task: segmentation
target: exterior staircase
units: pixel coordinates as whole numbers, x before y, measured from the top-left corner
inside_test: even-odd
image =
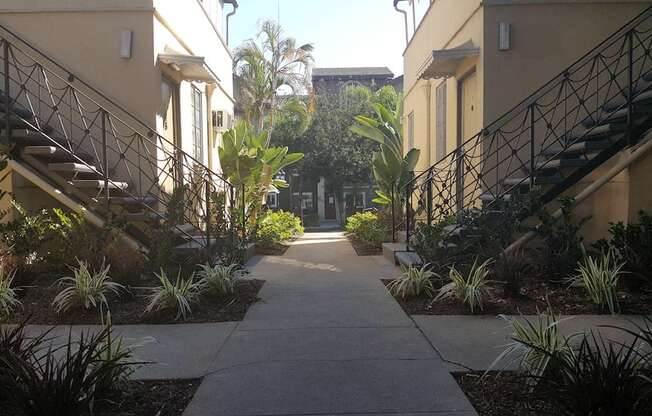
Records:
[[[84,82],[64,67],[4,27],[0,26],[0,138],[11,150],[11,167],[67,208],[82,214],[98,227],[117,219],[127,224],[123,239],[133,246],[146,250],[152,242],[147,230],[165,226],[177,234],[178,249],[211,251],[215,238],[211,236],[212,230],[221,225],[234,231],[236,224],[215,212],[215,201],[221,198],[225,207],[235,207],[235,190],[228,181],[183,151],[91,85]]]
[[[652,126],[652,7],[642,13],[512,109],[438,162],[416,176],[404,189],[406,204],[403,218],[394,225],[396,230],[405,229],[405,253],[394,253],[396,259],[404,263],[417,263],[410,244],[417,224],[434,224],[446,219],[452,223],[443,228],[446,244],[453,246],[465,238],[474,238],[474,229],[457,221],[466,212],[482,211],[498,216],[502,215],[505,204],[519,197],[536,195],[538,205],[545,205],[568,193],[580,180],[597,169],[624,148],[636,144]]]

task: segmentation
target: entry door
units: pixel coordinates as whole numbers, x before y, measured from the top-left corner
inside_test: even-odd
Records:
[[[461,80],[459,84],[458,99],[459,116],[458,147],[466,156],[464,159],[470,163],[478,156],[481,151],[479,147],[473,148],[473,144],[461,149],[461,145],[476,134],[481,130],[481,120],[477,103],[478,92],[477,87],[477,77],[475,71]],[[458,209],[462,209],[465,206],[466,198],[473,197],[474,185],[469,182],[476,180],[471,173],[466,171],[464,164],[459,162],[457,172],[457,199]]]
[[[336,213],[335,196],[333,192],[326,192],[325,197],[325,219],[330,220],[334,220],[337,218]]]

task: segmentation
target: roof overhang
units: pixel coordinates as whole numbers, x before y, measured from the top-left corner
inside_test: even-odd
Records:
[[[167,66],[177,73],[183,80],[192,81],[198,81],[208,83],[218,83],[220,80],[207,65],[204,57],[200,56],[189,55],[173,53],[164,53],[158,55],[158,62]]]
[[[428,79],[447,78],[455,75],[460,64],[465,59],[478,57],[480,53],[480,49],[472,45],[474,44],[471,41],[454,48],[438,50],[433,50],[431,54],[421,67],[418,78],[421,79]]]

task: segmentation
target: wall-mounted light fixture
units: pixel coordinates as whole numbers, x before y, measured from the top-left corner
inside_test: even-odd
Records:
[[[129,30],[123,30],[121,33],[120,54],[120,57],[126,59],[130,59],[132,54],[133,31]]]
[[[499,50],[502,51],[511,50],[511,27],[510,23],[504,22],[499,22]]]

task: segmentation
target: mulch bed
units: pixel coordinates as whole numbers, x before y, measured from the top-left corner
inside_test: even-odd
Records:
[[[580,288],[569,288],[564,284],[548,283],[534,278],[523,282],[520,296],[515,298],[505,297],[498,293],[484,305],[484,310],[476,310],[475,314],[486,315],[509,314],[536,314],[547,309],[547,298],[555,312],[564,315],[595,314],[607,314],[590,301],[584,289]],[[396,300],[408,315],[471,315],[470,309],[460,301],[456,299],[449,299],[433,302],[431,298],[423,295],[418,297],[400,298],[395,296]],[[652,314],[652,292],[642,292],[637,294],[628,293],[622,295],[619,299],[622,314]],[[435,279],[435,287],[437,291],[446,282],[442,279]],[[383,280],[386,286],[392,280]]]
[[[285,244],[280,243],[276,243],[271,247],[262,247],[256,244],[255,253],[258,255],[281,256],[288,250],[289,246]]]
[[[377,247],[366,243],[358,238],[353,234],[347,234],[347,237],[351,245],[352,245],[358,256],[369,256],[382,255],[382,247]]]
[[[147,381],[130,382],[125,391],[120,397],[116,397],[109,403],[99,404],[95,414],[99,416],[139,416],[143,415],[160,416],[181,416],[183,412],[192,399],[200,383],[198,379],[185,380]]]
[[[531,394],[525,379],[519,372],[490,372],[483,378],[484,372],[469,372],[467,373],[452,373],[454,377],[472,404],[479,416],[536,416],[549,415],[552,409],[539,398]]]
[[[240,282],[233,294],[222,296],[207,294],[202,295],[196,303],[192,304],[192,314],[186,321],[176,320],[176,311],[163,311],[146,316],[143,315],[147,302],[144,296],[150,293],[142,288],[155,286],[158,282],[155,277],[151,276],[140,282],[137,288],[132,288],[127,292],[123,291],[119,297],[109,296],[109,304],[112,324],[142,324],[200,323],[215,322],[238,321],[242,320],[248,308],[259,299],[258,293],[265,281],[250,279]],[[15,312],[11,318],[13,322],[21,322],[29,317],[30,324],[60,325],[65,324],[101,324],[101,318],[98,310],[71,310],[61,315],[57,315],[50,304],[61,288],[53,283],[57,281],[46,277],[36,280],[31,287],[24,288],[20,293],[22,305]]]

